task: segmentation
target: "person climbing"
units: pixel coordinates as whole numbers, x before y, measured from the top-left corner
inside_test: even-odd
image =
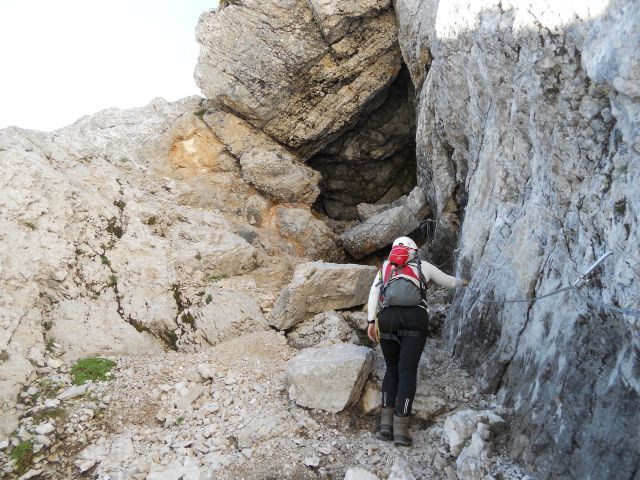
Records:
[[[393,439],[396,446],[409,446],[412,442],[409,432],[409,423],[413,400],[415,395],[418,363],[426,342],[429,318],[426,308],[426,287],[430,280],[443,287],[452,288],[469,285],[467,280],[449,276],[431,264],[419,258],[416,243],[408,237],[399,237],[393,242],[391,252],[371,286],[368,302],[368,336],[375,343],[379,340],[386,365],[386,370],[382,385],[382,406],[379,436],[387,441]],[[376,315],[380,309],[379,313],[376,326]]]

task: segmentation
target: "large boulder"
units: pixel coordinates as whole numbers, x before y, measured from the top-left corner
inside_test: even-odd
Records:
[[[370,204],[362,203],[357,206],[358,215],[361,221],[365,221],[385,211],[401,206],[406,206],[418,220],[424,220],[428,215],[430,210],[425,195],[421,188],[416,186],[408,195],[404,195],[390,203],[382,203]]]
[[[269,324],[280,330],[286,330],[302,321],[310,314],[315,314],[334,309],[341,309],[354,307],[366,303],[371,285],[377,271],[375,267],[351,264],[336,264],[320,262],[309,262],[297,266],[292,279],[288,286],[282,290],[268,318]]]
[[[243,179],[251,183],[259,190],[283,202],[312,204],[320,193],[318,185],[320,178],[320,174],[296,160],[294,156],[283,150],[267,150],[256,147],[243,154],[240,158]]]
[[[315,408],[335,413],[344,409],[358,401],[363,387],[370,373],[372,362],[372,353],[369,348],[345,343],[341,343],[327,347],[306,349],[289,361],[286,374],[285,381],[288,386],[289,397],[299,405],[309,408]]]
[[[409,208],[403,204],[377,214],[343,233],[342,239],[345,250],[356,259],[363,258],[380,249],[391,244],[396,237],[407,235],[417,228],[420,223]]]
[[[380,103],[375,99],[393,81],[400,69],[400,56],[396,42],[397,30],[393,13],[387,2],[342,2],[338,5],[322,2],[270,0],[266,1],[249,0],[204,13],[201,17],[197,29],[197,38],[202,47],[195,73],[196,82],[205,96],[242,116],[279,141],[300,150],[305,157],[332,141],[342,129],[356,123],[358,116],[364,116]]]

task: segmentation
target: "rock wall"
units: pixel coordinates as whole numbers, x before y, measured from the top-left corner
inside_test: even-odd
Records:
[[[640,260],[638,222],[640,207],[640,133],[638,121],[640,109],[640,17],[635,2],[622,0],[575,3],[562,2],[397,0],[395,4],[402,53],[416,88],[418,183],[427,193],[437,223],[427,253],[440,264],[455,254],[457,274],[472,279],[472,288],[456,299],[444,332],[451,349],[474,371],[485,390],[494,391],[514,413],[510,450],[543,478],[637,478],[640,455],[639,371],[640,347],[638,319],[589,305],[584,298],[640,309]],[[597,272],[596,279],[579,291],[562,293],[533,303],[482,304],[480,299],[516,299],[540,295],[571,284],[600,255],[609,250],[614,253]]]

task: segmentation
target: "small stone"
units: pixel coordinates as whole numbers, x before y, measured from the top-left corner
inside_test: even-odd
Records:
[[[47,362],[47,366],[53,369],[57,369],[61,367],[63,364],[63,362],[61,360],[53,358],[48,358],[46,364]]]
[[[45,399],[44,406],[47,408],[54,408],[60,405],[60,400],[56,399],[47,399],[46,401]]]
[[[26,392],[29,396],[33,396],[37,394],[39,391],[38,387],[32,386],[28,388]]]
[[[83,385],[75,385],[69,388],[56,397],[60,400],[67,400],[75,398],[84,395],[88,390],[90,386],[88,383]]]
[[[9,445],[9,441],[7,440],[2,440],[4,441],[0,441],[0,451],[2,451],[6,449]]]
[[[43,470],[39,470],[29,469],[25,474],[20,477],[19,476],[19,480],[27,480],[35,477],[39,475],[43,472]]]
[[[318,451],[323,454],[326,455],[332,454],[331,453],[333,449],[331,445],[326,445],[328,446],[322,446],[318,448]]]
[[[51,445],[51,440],[45,435],[38,435],[33,438],[33,439],[36,443],[44,446],[47,447]]]
[[[35,430],[39,435],[45,435],[54,431],[55,430],[55,426],[51,423],[50,424],[49,422],[38,425]]]
[[[320,462],[320,458],[315,456],[304,457],[304,464],[309,467],[316,468],[319,466]]]

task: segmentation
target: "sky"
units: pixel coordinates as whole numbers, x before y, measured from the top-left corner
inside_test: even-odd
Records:
[[[39,130],[52,130],[72,123],[82,116],[110,107],[128,108],[147,104],[151,99],[159,96],[172,100],[200,93],[192,77],[199,50],[195,37],[195,26],[201,13],[218,5],[215,0],[0,0],[0,129],[10,125]]]

